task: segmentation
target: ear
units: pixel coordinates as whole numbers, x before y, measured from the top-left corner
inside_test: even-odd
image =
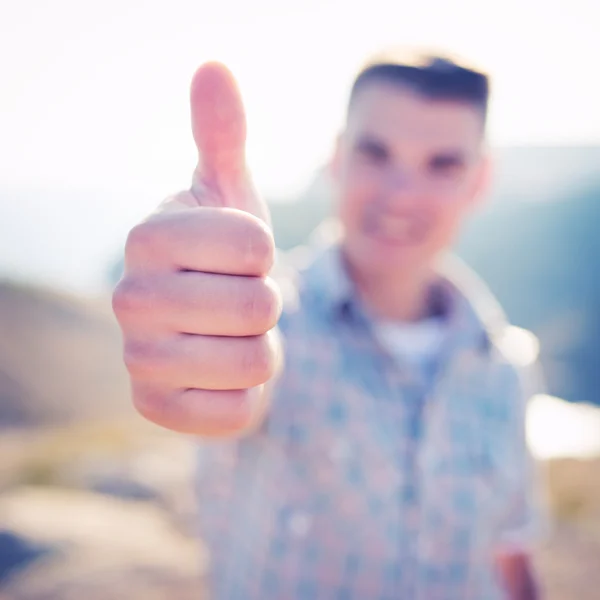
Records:
[[[480,205],[487,197],[492,184],[493,164],[491,155],[488,149],[485,149],[480,161],[474,178],[472,191],[471,194],[471,203],[473,207]]]

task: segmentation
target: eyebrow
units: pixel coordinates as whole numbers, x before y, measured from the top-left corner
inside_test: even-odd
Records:
[[[443,150],[434,153],[428,161],[430,165],[439,167],[458,166],[463,166],[468,162],[468,158],[464,152],[460,150]]]
[[[354,145],[357,150],[366,151],[382,155],[383,156],[387,156],[389,152],[388,146],[382,141],[374,137],[369,134],[363,134],[359,136]]]
[[[467,165],[470,161],[469,153],[462,148],[443,148],[433,151],[427,161],[427,163],[435,168],[443,168],[462,167]],[[378,156],[381,158],[388,158],[390,155],[390,149],[386,142],[375,136],[369,133],[361,133],[357,137],[354,143],[354,149],[363,152]]]

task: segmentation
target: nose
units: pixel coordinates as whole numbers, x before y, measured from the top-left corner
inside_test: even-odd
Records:
[[[412,174],[406,170],[402,169],[394,169],[389,172],[385,180],[385,192],[388,202],[395,207],[401,207],[413,205],[417,200],[419,193],[417,178]]]

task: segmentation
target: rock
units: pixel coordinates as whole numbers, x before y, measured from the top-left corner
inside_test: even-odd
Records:
[[[9,530],[0,530],[0,584],[7,580],[16,573],[27,568],[33,563],[42,557],[46,556],[50,550],[48,546],[41,544],[34,543],[27,539],[20,536]]]
[[[16,573],[9,579],[5,592],[11,600],[67,600],[71,598],[100,599],[121,598],[168,599],[201,599],[202,577],[206,564],[206,556],[200,543],[175,528],[165,512],[148,502],[126,501],[89,492],[38,488],[23,488],[0,496],[0,528],[9,529],[13,536],[55,551]]]

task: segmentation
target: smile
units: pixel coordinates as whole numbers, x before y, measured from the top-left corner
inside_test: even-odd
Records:
[[[366,231],[369,235],[387,244],[398,246],[402,246],[413,245],[421,242],[425,233],[425,228],[413,219],[399,216],[391,216],[390,215],[373,217],[367,222]]]

